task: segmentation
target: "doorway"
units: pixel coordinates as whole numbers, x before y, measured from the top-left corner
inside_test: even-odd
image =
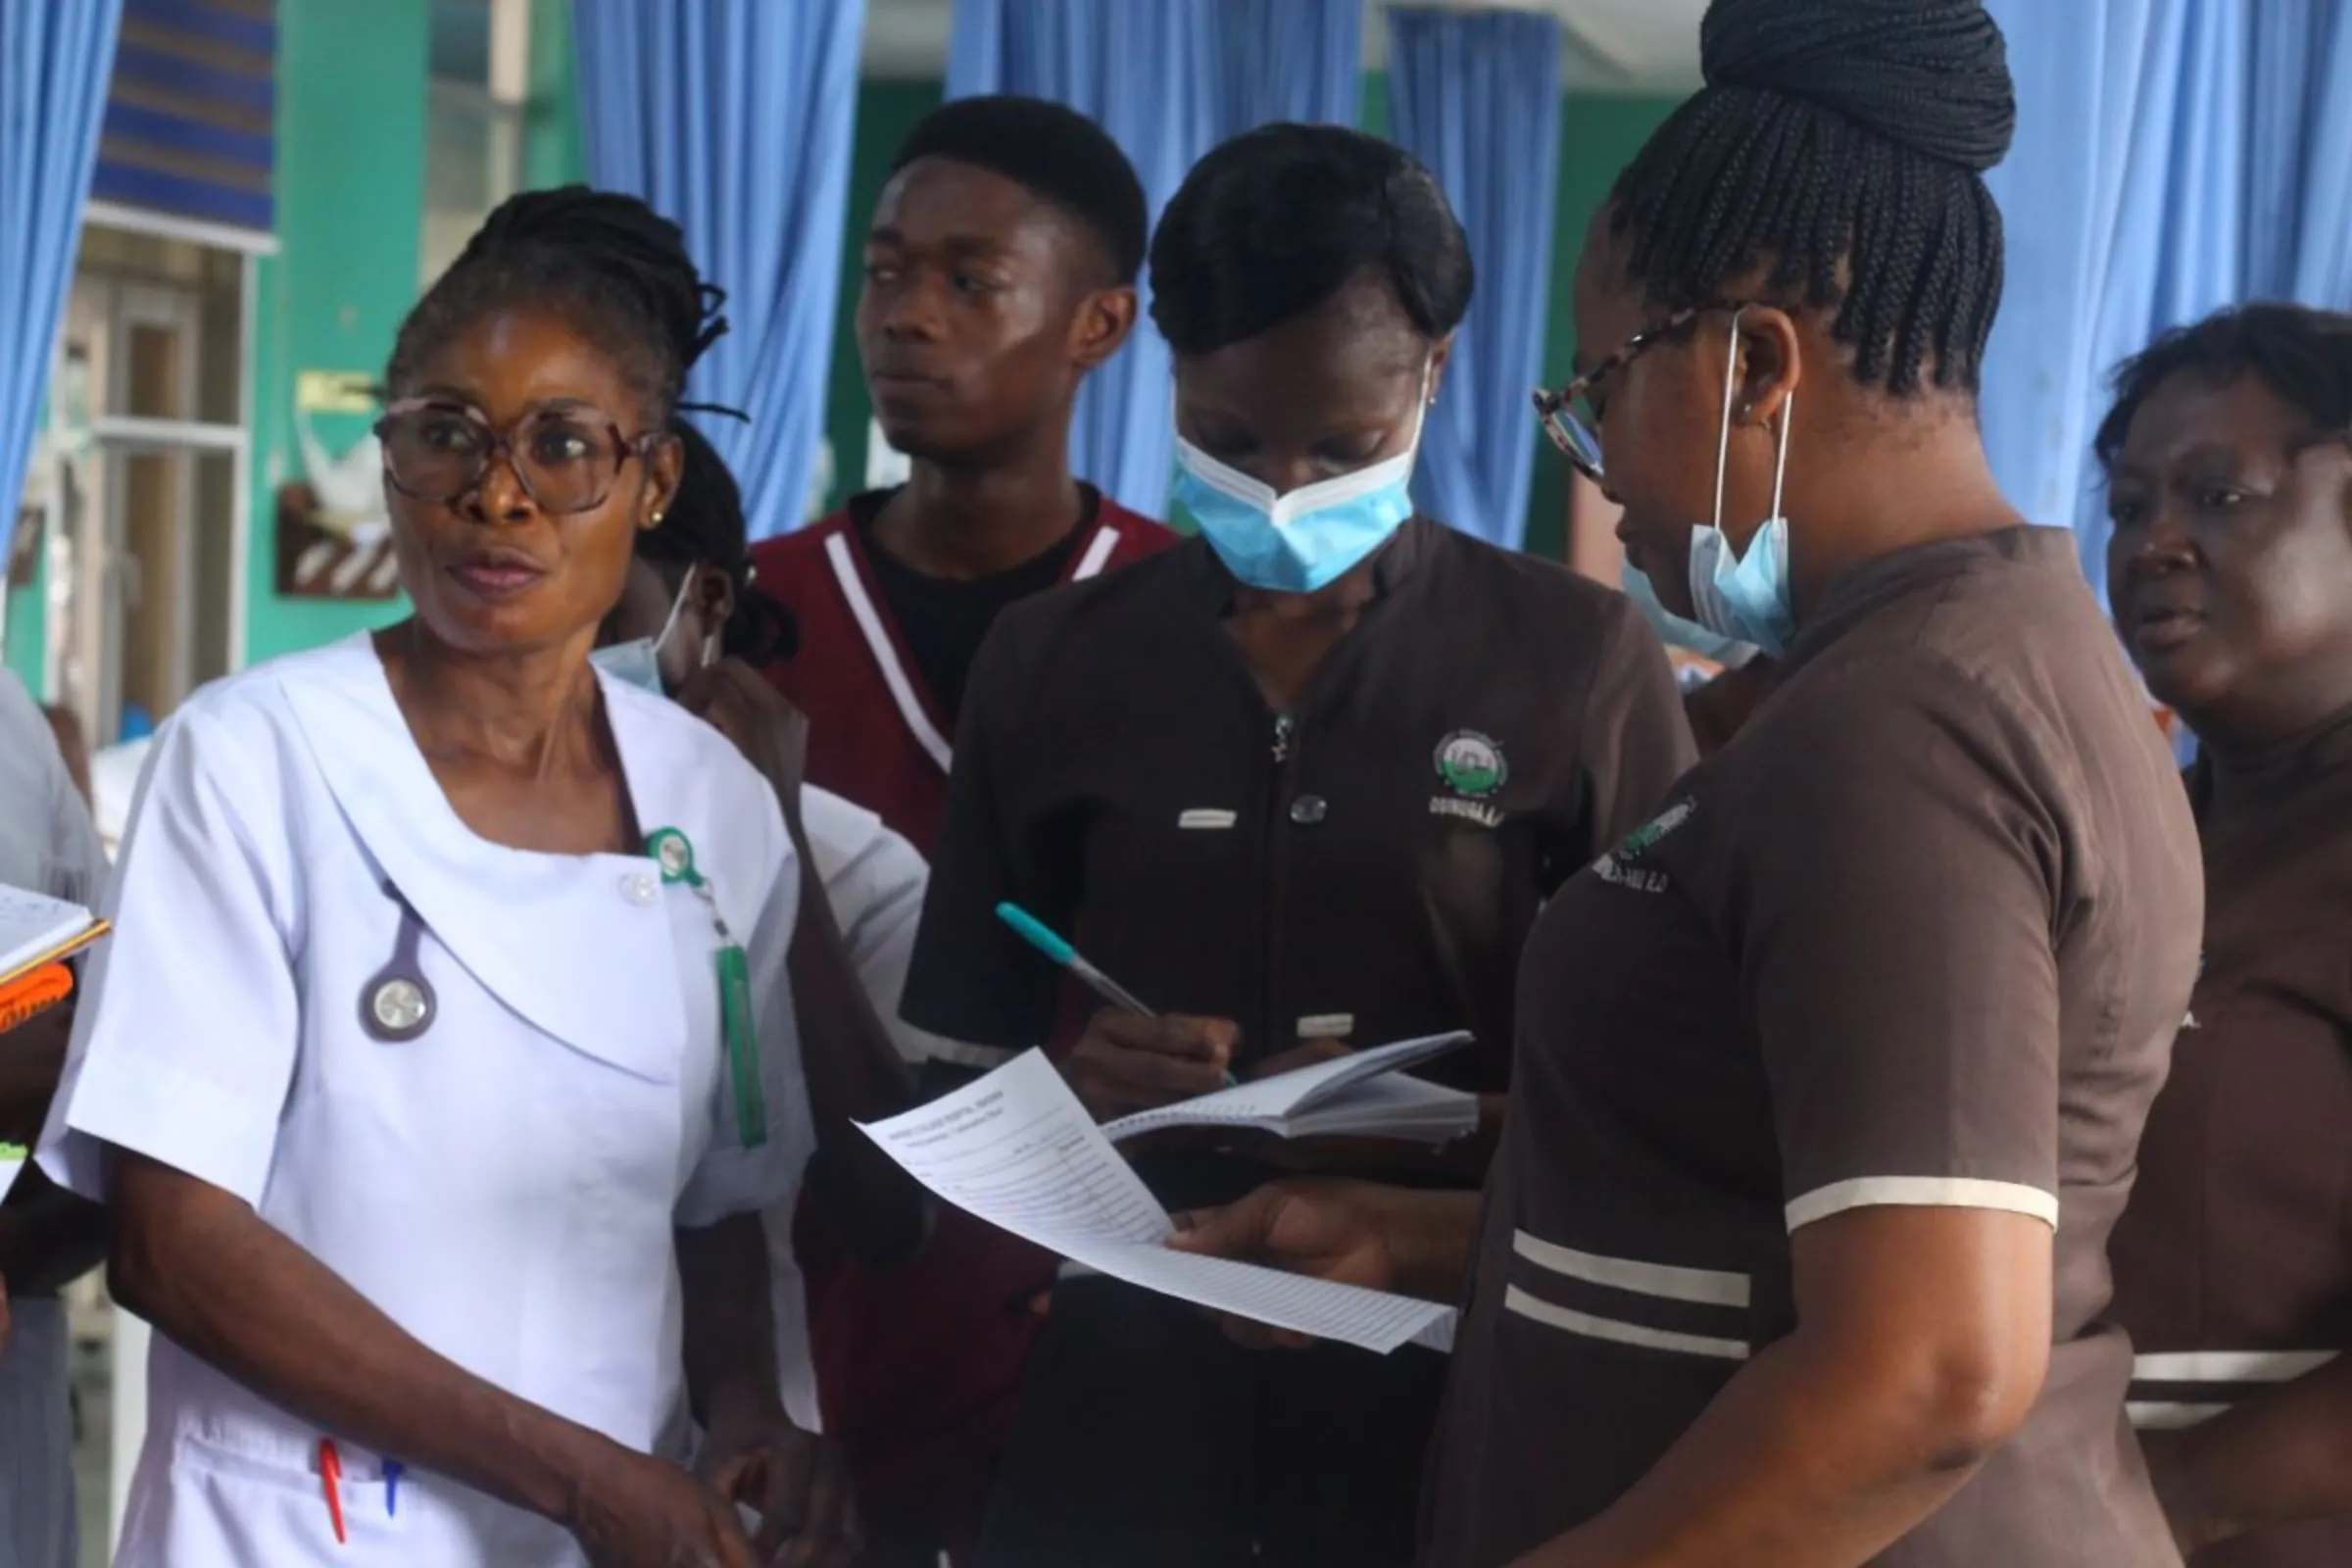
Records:
[[[86,381],[87,431],[80,433],[51,549],[51,662],[56,699],[77,715],[98,748],[144,734],[199,686],[234,668],[243,564],[237,501],[247,438],[239,420],[242,337],[242,259],[186,242],[89,229],[66,313],[63,357]]]

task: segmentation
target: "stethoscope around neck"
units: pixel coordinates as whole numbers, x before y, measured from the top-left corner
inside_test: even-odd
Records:
[[[416,1040],[429,1028],[437,1016],[437,998],[421,968],[420,954],[423,923],[391,881],[380,884],[382,893],[399,906],[401,919],[391,959],[364,984],[359,1001],[362,1028],[372,1038],[385,1044],[401,1044]]]

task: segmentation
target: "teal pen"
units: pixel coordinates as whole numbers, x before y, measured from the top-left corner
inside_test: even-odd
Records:
[[[996,906],[997,916],[1031,946],[1054,962],[1065,968],[1112,1005],[1151,1019],[1158,1014],[1078,954],[1071,944],[1014,904],[1007,902]],[[1230,1087],[1239,1081],[1228,1071],[1226,1081]]]

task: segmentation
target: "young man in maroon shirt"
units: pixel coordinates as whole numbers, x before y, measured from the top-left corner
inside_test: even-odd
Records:
[[[902,147],[867,236],[856,328],[871,400],[884,434],[913,465],[902,488],[858,496],[819,524],[759,546],[753,560],[760,586],[791,606],[803,630],[800,656],[771,676],[810,720],[809,781],[874,809],[928,856],[941,814],[963,678],[991,622],[1004,606],[1060,582],[1085,578],[1165,547],[1173,536],[1070,475],[1067,446],[1073,404],[1086,374],[1121,348],[1136,318],[1135,281],[1148,236],[1144,195],[1130,165],[1102,129],[1075,112],[1041,100],[996,97],[955,101],[925,119]]]
[[[940,826],[964,678],[996,614],[1013,601],[1165,549],[1174,536],[1071,476],[1067,447],[1074,400],[1086,375],[1121,348],[1133,324],[1148,225],[1144,194],[1130,164],[1099,126],[1067,108],[1029,98],[957,100],[925,119],[902,146],[867,238],[856,327],[870,396],[884,434],[913,465],[902,488],[858,496],[829,518],[754,550],[756,580],[792,609],[802,630],[798,655],[769,676],[809,720],[807,780],[865,807],[930,856]],[[1028,1302],[1051,1287],[1054,1259],[944,1205],[922,1253],[906,1267],[881,1275],[850,1265],[805,1208],[797,1226],[826,1429],[848,1452],[877,1565],[929,1567],[975,1537],[996,1458],[1009,1435],[1023,1364],[1038,1324]]]

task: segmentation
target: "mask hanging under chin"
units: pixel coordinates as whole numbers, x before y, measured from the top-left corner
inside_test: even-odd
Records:
[[[687,570],[660,633],[654,637],[640,637],[595,649],[589,655],[590,663],[610,677],[659,696],[667,695],[661,664],[661,652],[680,624],[683,611],[700,567]],[[713,636],[705,638],[703,665],[710,664],[717,639]]]
[[[1425,363],[1417,395],[1412,438],[1403,453],[1357,470],[1283,493],[1206,454],[1177,433],[1178,471],[1172,500],[1190,515],[1227,569],[1244,584],[1276,592],[1310,593],[1329,585],[1370,557],[1414,514],[1409,488],[1424,428],[1434,361]]]
[[[1752,646],[1773,659],[1783,655],[1795,630],[1788,571],[1788,527],[1783,512],[1783,496],[1793,406],[1793,391],[1785,394],[1781,410],[1771,512],[1740,551],[1734,551],[1722,529],[1734,394],[1737,386],[1739,313],[1735,313],[1726,364],[1713,521],[1692,528],[1689,550],[1688,579],[1697,622],[1713,634]]]

